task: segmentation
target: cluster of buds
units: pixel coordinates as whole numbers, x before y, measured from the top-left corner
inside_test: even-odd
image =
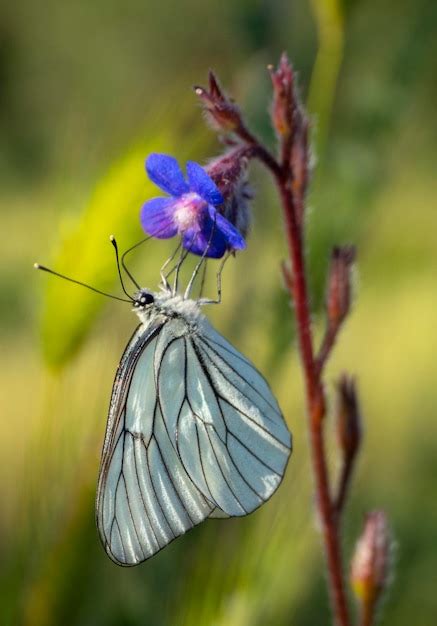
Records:
[[[246,127],[240,110],[233,100],[223,91],[214,73],[210,71],[207,89],[196,85],[195,92],[199,98],[206,117],[214,129],[222,133],[228,143],[235,146],[235,150],[221,157],[208,167],[208,172],[216,183],[222,193],[226,196],[226,186],[232,187],[232,193],[227,194],[228,200],[222,212],[245,236],[249,221],[248,200],[250,196],[245,178],[235,167],[245,170],[249,159],[259,153],[261,146]],[[278,165],[286,175],[293,194],[297,220],[302,225],[306,191],[308,186],[310,153],[309,148],[309,123],[300,102],[297,91],[294,71],[285,53],[281,57],[277,70],[269,66],[273,90],[271,113],[272,124],[278,137],[280,148],[280,157]],[[217,172],[221,168],[225,173]],[[247,163],[242,165],[244,159]]]
[[[272,65],[268,66],[272,82],[273,90],[273,100],[271,110],[271,115],[273,126],[279,139],[286,137],[292,134],[293,124],[293,119],[296,107],[296,95],[294,87],[294,72],[286,54],[283,53],[276,71]]]
[[[363,616],[365,616],[364,623],[372,623],[372,619],[378,603],[389,582],[391,549],[391,535],[385,513],[381,511],[373,511],[366,516],[362,533],[357,542],[351,566],[351,582]]]
[[[210,162],[206,168],[207,173],[215,183],[223,196],[224,202],[220,208],[220,213],[235,226],[245,238],[248,233],[251,221],[249,203],[252,198],[252,193],[248,184],[247,173],[249,161],[255,154],[255,150],[250,134],[246,128],[239,108],[230,97],[225,94],[213,72],[209,72],[209,84],[207,89],[199,86],[195,86],[195,92],[201,102],[206,117],[212,127],[227,136],[226,141],[232,148]]]
[[[214,129],[228,133],[237,133],[243,126],[241,113],[238,107],[224,92],[220,86],[213,72],[209,71],[209,89],[198,86],[194,87],[195,93],[200,99],[207,119]]]
[[[205,168],[208,174],[218,187],[222,194],[224,201],[219,210],[239,231],[245,238],[248,233],[250,225],[250,210],[249,203],[252,198],[252,194],[248,183],[247,172],[251,149],[244,146],[240,146],[232,149],[220,156],[210,162]]]

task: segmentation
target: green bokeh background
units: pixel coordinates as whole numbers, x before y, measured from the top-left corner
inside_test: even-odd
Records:
[[[292,316],[280,278],[279,261],[286,255],[278,202],[267,175],[257,165],[252,168],[254,227],[247,251],[228,265],[224,276],[224,303],[208,312],[215,325],[267,374],[295,436],[295,450],[282,487],[267,505],[246,519],[207,522],[172,544],[147,564],[131,569],[119,569],[103,554],[94,525],[93,498],[110,391],[118,359],[136,322],[125,305],[102,298],[32,270],[35,259],[105,289],[118,289],[109,234],[115,233],[123,249],[141,237],[137,213],[142,201],[155,192],[144,176],[143,159],[153,149],[204,162],[220,150],[213,133],[204,126],[190,86],[205,83],[207,70],[212,66],[246,110],[253,129],[268,142],[274,142],[268,122],[269,80],[265,68],[286,49],[298,70],[303,94],[313,118],[316,171],[312,186],[308,227],[314,327],[319,338],[324,323],[321,309],[327,255],[332,244],[353,242],[359,249],[355,307],[327,371],[328,390],[344,368],[357,375],[366,433],[344,527],[344,549],[348,560],[365,511],[382,506],[388,513],[395,537],[393,584],[381,612],[381,625],[433,624],[436,616],[437,523],[436,324],[437,318],[436,103],[437,5],[431,0],[180,0],[21,1],[0,6],[0,173],[2,234],[0,276],[1,319],[0,524],[0,623],[5,625],[156,626],[306,626],[329,623],[319,536],[314,515],[304,416],[302,382],[293,335]],[[171,248],[157,241],[131,259],[141,282],[154,288],[160,265]],[[339,469],[334,451],[331,457],[333,474]]]

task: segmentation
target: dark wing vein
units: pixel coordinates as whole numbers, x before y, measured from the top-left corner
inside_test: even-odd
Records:
[[[240,373],[227,361],[225,361],[221,355],[213,348],[209,346],[209,348],[218,358],[228,368],[243,382],[249,387],[268,405],[270,409],[280,417],[282,417],[281,413],[278,410],[263,394],[246,379],[242,377]],[[229,384],[236,389],[250,401],[250,398],[243,392],[241,388],[237,388],[233,382],[226,376],[222,369],[219,368],[217,363],[212,359],[207,350],[199,346],[201,351],[208,359],[210,363],[226,380]],[[249,367],[254,368],[250,363],[246,362]],[[270,416],[266,416],[269,420],[274,421]],[[204,344],[208,343],[203,340]]]
[[[193,342],[191,344],[198,360],[198,362],[204,373],[213,394],[215,395],[220,412],[221,417],[225,425],[226,431],[226,442],[222,439],[214,424],[208,424],[214,431],[217,437],[225,446],[230,459],[235,469],[248,488],[258,497],[263,498],[248,482],[240,470],[231,451],[227,446],[227,437],[230,431],[233,436],[234,436],[228,425],[220,404],[220,395],[201,356]],[[232,492],[234,493],[225,477],[219,462],[217,456],[214,444],[212,442],[207,428],[205,428],[216,459],[223,476]],[[245,509],[243,505],[235,494],[234,495],[244,511]],[[251,452],[255,458],[258,458],[255,453]],[[245,445],[244,447],[249,450]]]
[[[272,438],[276,440],[280,445],[284,446],[285,444],[268,430],[268,429],[261,424],[255,420],[245,411],[241,408],[238,407],[227,398],[217,391],[215,391],[216,397],[224,401],[238,413],[242,414],[246,418],[262,430]],[[222,371],[217,368],[211,358],[206,353],[206,358],[214,365],[216,370],[223,376],[230,386],[231,386],[250,402],[250,398],[243,393],[240,388],[236,388],[234,384],[226,378]],[[276,422],[267,416],[263,415],[266,417],[276,424]]]
[[[133,441],[133,453],[135,469],[136,476],[138,487],[140,494],[144,510],[157,545],[159,546],[158,538],[155,531],[154,526],[150,518],[148,508],[145,501],[143,492],[140,485],[140,480],[138,472],[137,456]]]
[[[216,506],[193,482],[177,450],[177,434],[171,436],[160,396],[159,382],[160,376],[179,377],[183,374],[174,365],[179,359],[177,350],[184,349],[184,394],[180,406],[174,406],[178,421],[184,409],[188,410],[188,400],[186,379],[187,359],[185,343],[174,344],[180,338],[173,333],[173,327],[160,334],[167,322],[149,332],[147,337],[135,334],[123,356],[115,379],[101,466],[97,499],[97,522],[105,548],[112,559],[120,565],[134,565],[153,555],[175,538],[207,517]],[[141,378],[133,385],[134,375],[140,359],[144,353],[143,367],[149,368],[154,381],[154,396],[150,397],[146,415],[141,412]],[[155,346],[150,347],[153,353],[144,354],[151,342],[156,338]],[[148,369],[141,369],[141,375],[147,381]],[[141,422],[147,418],[150,409],[150,423]],[[142,431],[146,429],[147,437],[136,430]],[[201,445],[197,447],[201,456]]]
[[[174,534],[170,523],[168,519],[156,490],[156,486],[154,483],[154,472],[151,472],[149,455],[148,454],[148,447],[150,447],[145,445],[143,440],[143,444],[146,449],[146,456],[148,468],[148,472],[150,477],[151,483],[155,498],[157,502],[162,513],[163,518],[169,528],[170,532],[174,539]],[[149,445],[152,440],[156,441],[155,436],[154,438],[153,434],[150,440]]]

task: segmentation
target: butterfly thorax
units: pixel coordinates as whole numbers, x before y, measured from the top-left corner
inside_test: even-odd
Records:
[[[168,291],[160,292],[152,292],[146,289],[142,289],[135,295],[134,307],[134,311],[138,316],[141,322],[147,325],[161,317],[163,320],[173,318],[182,318],[190,325],[195,324],[202,315],[197,301],[190,299],[185,299],[179,294],[174,294]]]

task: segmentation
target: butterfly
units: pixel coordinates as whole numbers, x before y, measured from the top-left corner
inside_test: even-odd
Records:
[[[135,307],[141,322],[127,346],[115,377],[102,456],[96,503],[97,524],[104,547],[111,559],[121,565],[135,565],[149,558],[173,540],[209,517],[228,517],[248,515],[269,499],[281,482],[291,449],[291,437],[277,403],[267,383],[251,362],[240,353],[210,325],[197,302],[171,293],[154,294],[142,289],[136,297]]]
[[[109,557],[120,566],[134,566],[150,558],[175,539],[206,519],[245,516],[258,508],[272,496],[282,480],[291,451],[291,436],[277,402],[267,382],[254,365],[213,328],[201,311],[201,306],[211,300],[187,298],[188,289],[182,296],[164,280],[164,287],[158,294],[141,288],[131,299],[140,321],[123,354],[114,381],[101,460],[96,499],[96,521],[102,543]],[[37,264],[37,268],[65,277]]]

